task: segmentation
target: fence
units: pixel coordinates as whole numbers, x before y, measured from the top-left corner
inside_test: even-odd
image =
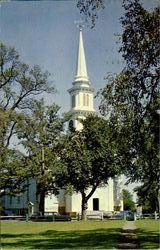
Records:
[[[87,220],[119,220],[128,219],[127,217],[127,213],[122,212],[116,213],[107,212],[99,211],[87,211]],[[25,215],[27,216],[0,216],[0,220],[20,220],[27,221],[31,220],[36,221],[54,221],[53,218],[53,216],[31,216]],[[159,219],[159,217],[158,213],[154,212],[156,213],[148,214],[136,215],[136,217],[133,213],[133,218],[130,217],[131,220],[139,219],[137,220],[146,219]],[[68,216],[61,216],[56,220],[58,221],[62,220],[66,221],[70,221],[70,217]],[[81,216],[78,212],[77,214],[72,217],[71,215],[71,218],[73,220],[81,220]]]

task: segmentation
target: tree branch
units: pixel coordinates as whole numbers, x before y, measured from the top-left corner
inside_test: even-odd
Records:
[[[89,199],[93,194],[99,185],[99,182],[98,182],[94,185],[93,186],[91,191],[86,197],[88,201]]]
[[[12,124],[11,128],[10,133],[7,139],[6,146],[7,148],[9,146],[10,140],[13,134],[14,129],[17,122],[16,121]]]

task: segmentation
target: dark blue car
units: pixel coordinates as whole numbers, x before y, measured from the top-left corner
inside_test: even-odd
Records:
[[[128,212],[126,215],[126,220],[131,221],[135,220],[134,219],[134,213],[132,212]]]

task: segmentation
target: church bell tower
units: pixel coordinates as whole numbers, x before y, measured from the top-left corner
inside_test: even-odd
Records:
[[[73,114],[73,116],[69,123],[69,127],[73,127],[77,130],[81,130],[82,129],[82,125],[79,120],[79,119],[83,119],[90,113],[94,113],[95,111],[93,104],[93,93],[94,91],[92,87],[91,89],[90,83],[87,72],[86,62],[83,41],[82,29],[80,27],[79,36],[79,40],[77,57],[77,61],[75,78],[72,84],[72,89],[71,87],[68,91],[70,95],[71,101],[71,106],[70,110]]]
[[[82,130],[83,126],[79,119],[84,119],[89,114],[96,112],[94,108],[93,97],[94,91],[91,86],[87,71],[85,54],[83,42],[83,37],[82,30],[80,27],[79,34],[79,38],[77,58],[75,77],[71,87],[68,91],[70,95],[71,104],[70,111],[72,114],[72,118],[69,123],[69,127],[78,130]],[[114,211],[114,205],[119,206],[119,200],[117,201],[117,196],[113,194],[114,190],[114,181],[110,178],[108,181],[108,185],[101,187],[97,188],[97,189],[89,200],[88,203],[88,211],[92,211],[96,210],[103,211]],[[73,192],[72,195],[68,194],[65,195],[65,212],[70,213],[74,212],[81,213],[81,200],[82,198],[80,193]],[[120,199],[119,195],[118,198]],[[114,200],[115,197],[115,202]]]

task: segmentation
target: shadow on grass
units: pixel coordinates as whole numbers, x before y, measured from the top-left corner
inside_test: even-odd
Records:
[[[64,249],[71,248],[75,249],[78,248],[82,249],[86,248],[95,249],[107,249],[116,248],[118,243],[119,237],[122,228],[115,228],[113,229],[100,229],[94,230],[72,231],[60,231],[50,230],[37,234],[6,234],[2,235],[2,248],[8,249],[17,248],[22,249],[26,248],[31,249]]]
[[[140,249],[159,249],[160,245],[160,237],[159,233],[153,231],[149,231],[142,229],[136,229],[136,231],[138,238]]]

